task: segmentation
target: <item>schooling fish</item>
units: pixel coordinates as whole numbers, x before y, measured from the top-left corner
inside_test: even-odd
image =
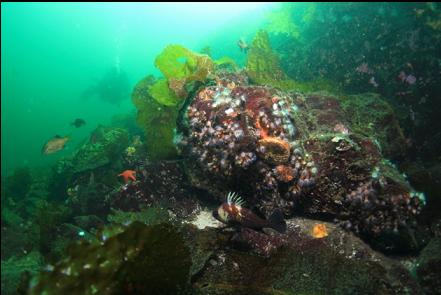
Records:
[[[213,217],[225,224],[230,225],[237,225],[249,228],[256,230],[261,230],[264,228],[272,228],[281,233],[284,233],[286,230],[286,224],[283,217],[283,213],[278,209],[275,210],[268,220],[263,219],[258,216],[250,210],[242,207],[244,201],[236,194],[230,192],[227,197],[227,202],[222,204],[217,210],[213,211]]]
[[[66,143],[69,139],[69,137],[68,136],[62,137],[58,135],[55,136],[55,137],[46,142],[42,149],[42,154],[51,154],[63,149]]]

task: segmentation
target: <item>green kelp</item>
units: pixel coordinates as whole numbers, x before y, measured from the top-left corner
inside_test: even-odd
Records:
[[[285,90],[296,90],[305,92],[322,91],[327,91],[335,93],[340,92],[337,86],[329,81],[321,79],[305,82],[299,82],[289,78],[283,70],[278,56],[271,47],[268,33],[264,30],[260,30],[255,37],[249,50],[246,65],[246,70],[249,77],[253,83],[263,85],[268,85]]]
[[[186,89],[187,84],[194,81],[204,82],[208,75],[214,71],[214,63],[208,55],[200,54],[195,53],[180,45],[168,45],[163,51],[155,60],[155,66],[159,69],[166,79],[161,79],[157,81],[151,87],[149,91],[153,98],[159,102],[168,105],[174,105],[178,104],[179,100],[185,98],[188,93]],[[169,89],[168,98],[167,100],[167,94],[166,85]]]
[[[188,94],[194,86],[194,82],[204,82],[207,78],[214,70],[215,64],[208,55],[196,53],[179,45],[169,45],[163,51],[155,60],[155,65],[165,77],[161,79],[156,80],[151,76],[145,78],[136,85],[132,95],[132,100],[138,110],[138,124],[145,129],[147,149],[151,158],[156,159],[168,159],[176,157],[176,152],[173,142],[174,130],[176,126],[176,121],[178,112]]]
[[[149,76],[140,81],[135,87],[132,94],[132,101],[138,110],[137,121],[140,126],[144,128],[145,132],[147,152],[152,159],[164,159],[173,158],[176,156],[176,152],[173,142],[173,130],[176,126],[176,121],[178,113],[178,109],[175,105],[168,106],[160,103],[150,95],[149,89],[154,82],[154,78]]]
[[[270,84],[274,85],[274,83],[278,84],[284,82],[288,78],[281,68],[278,56],[272,49],[269,41],[269,37],[267,32],[263,30],[260,30],[255,37],[250,48],[246,65],[248,75],[254,83],[261,84]],[[294,81],[292,81],[293,87],[294,85]]]
[[[31,188],[32,180],[32,176],[29,167],[23,167],[15,170],[13,174],[3,179],[2,180],[2,208],[5,201],[9,198],[19,201],[25,198]]]
[[[189,272],[191,264],[190,254],[184,243],[182,235],[176,228],[168,224],[160,224],[152,226],[147,226],[139,222],[135,222],[119,233],[118,230],[109,232],[118,232],[112,235],[103,233],[97,242],[81,241],[69,248],[66,258],[62,260],[49,269],[41,273],[32,283],[30,294],[182,294],[186,292],[189,281]]]
[[[78,173],[92,170],[109,164],[119,158],[122,152],[127,146],[129,143],[129,135],[126,129],[99,126],[92,132],[89,142],[81,146],[72,159],[73,171],[74,173]]]

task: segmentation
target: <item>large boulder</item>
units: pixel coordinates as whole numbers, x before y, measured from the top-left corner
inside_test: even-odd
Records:
[[[180,118],[177,142],[185,161],[185,169],[193,185],[206,190],[218,201],[223,201],[228,191],[237,191],[250,206],[268,217],[275,208],[281,208],[287,217],[301,213],[322,218],[335,219],[379,248],[385,251],[406,252],[420,249],[425,241],[424,231],[419,230],[416,219],[424,203],[424,197],[414,191],[394,166],[382,156],[384,143],[395,139],[401,143],[402,135],[391,108],[382,108],[381,120],[373,115],[373,123],[364,112],[349,109],[347,98],[334,96],[324,93],[304,94],[296,92],[285,92],[266,86],[247,85],[246,79],[237,79],[237,74],[217,79],[217,85],[201,88],[182,112]],[[366,95],[372,105],[385,105],[381,98]],[[359,126],[363,124],[375,127],[371,134]],[[390,144],[386,151],[394,150],[395,145]],[[359,118],[355,125],[355,117]]]

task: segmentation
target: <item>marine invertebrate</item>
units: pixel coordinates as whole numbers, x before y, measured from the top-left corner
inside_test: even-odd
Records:
[[[283,182],[289,182],[294,179],[295,175],[296,177],[295,171],[292,167],[284,165],[278,165],[275,169],[275,171],[277,179]]]
[[[312,228],[311,235],[315,238],[323,238],[327,236],[328,236],[328,232],[325,224],[317,224]]]
[[[136,181],[136,171],[132,170],[126,170],[117,176],[122,176],[126,184],[129,180]]]
[[[259,154],[264,160],[270,164],[276,164],[274,165],[282,164],[288,162],[290,155],[290,146],[288,142],[279,138],[275,137],[270,137],[268,136],[259,140],[257,144],[257,150]]]

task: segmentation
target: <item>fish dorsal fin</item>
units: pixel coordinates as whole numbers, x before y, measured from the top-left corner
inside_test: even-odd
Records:
[[[239,206],[243,206],[245,203],[245,202],[237,193],[233,192],[229,192],[227,196],[227,203],[230,205],[234,204]]]
[[[54,138],[63,138],[61,136],[57,134],[57,136],[56,134]]]

